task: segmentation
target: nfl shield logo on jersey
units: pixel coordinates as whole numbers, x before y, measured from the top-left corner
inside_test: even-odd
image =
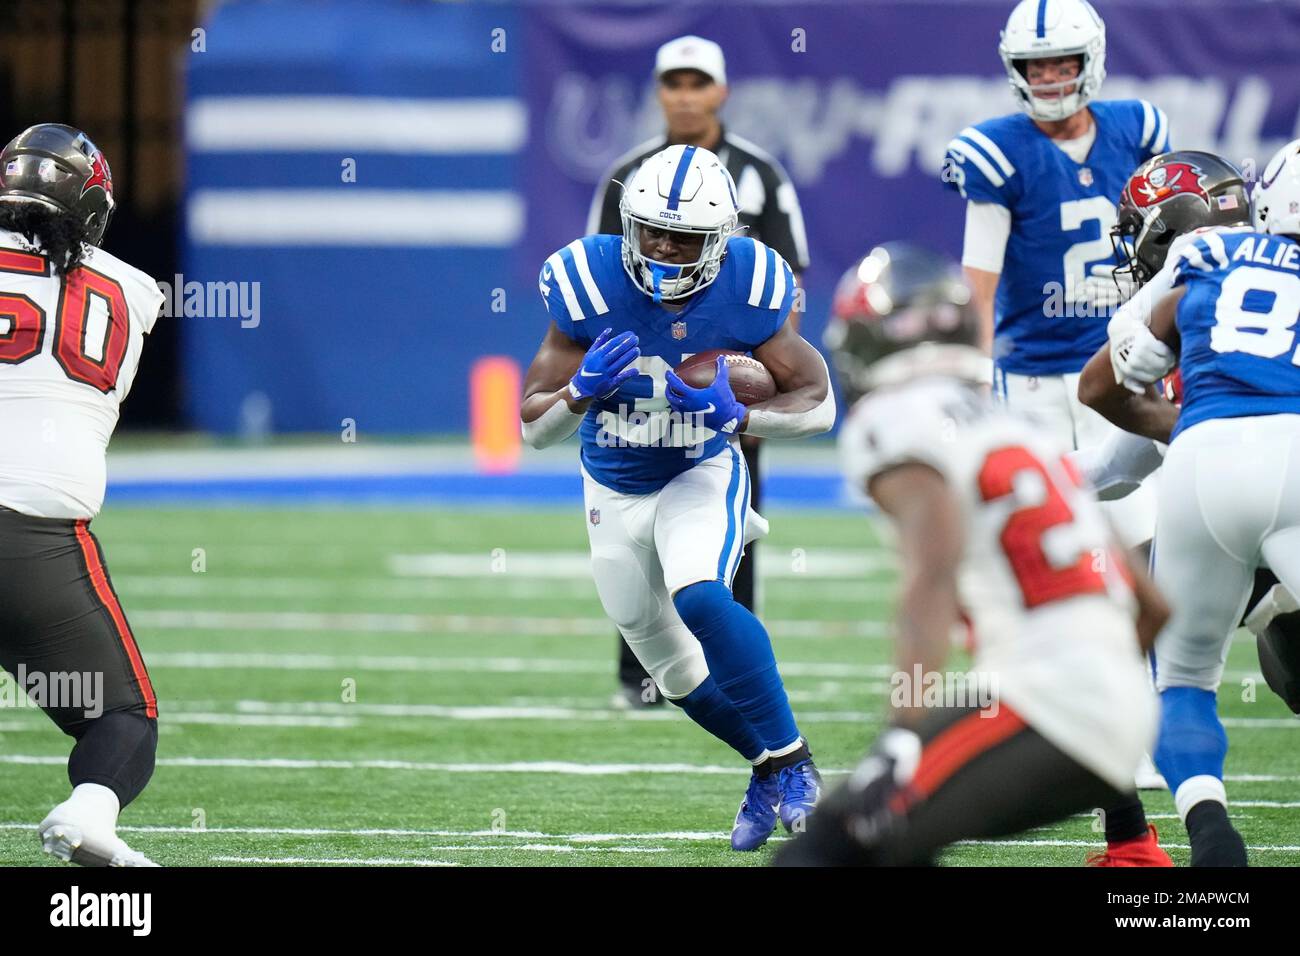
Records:
[[[589,511],[589,519],[592,526],[600,524],[600,518],[601,518],[599,509],[595,508],[591,508]]]
[[[1090,168],[1085,167],[1078,170],[1078,179],[1081,185],[1085,187],[1091,186],[1093,184],[1094,180],[1093,174]]]
[[[685,321],[679,321],[672,322],[671,328],[671,332],[673,339],[678,340],[684,339],[687,334],[687,327]]]

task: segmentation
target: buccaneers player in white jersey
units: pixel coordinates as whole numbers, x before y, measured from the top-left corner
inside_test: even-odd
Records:
[[[1051,433],[992,403],[978,385],[982,367],[970,294],[952,262],[906,242],[877,247],[841,281],[828,338],[849,399],[862,394],[840,430],[843,462],[849,481],[872,497],[898,531],[902,577],[890,724],[873,751],[776,859],[785,864],[919,865],[956,840],[1006,835],[1116,802],[1132,784],[1134,769],[1155,734],[1157,707],[1141,658],[1169,613],[1156,592],[1114,539],[1101,512]],[[974,653],[970,675],[943,674],[953,634],[964,631]],[[932,691],[952,687],[951,699]]]
[[[144,335],[151,330],[164,297],[150,277],[98,248],[114,207],[111,175],[105,157],[82,132],[64,125],[44,124],[25,130],[0,152],[0,664],[65,733],[76,739],[67,765],[72,794],[51,810],[38,827],[44,851],[61,859],[92,866],[154,866],[115,835],[118,812],[143,790],[154,770],[157,737],[157,701],[145,664],[106,570],[103,553],[89,526],[104,501],[106,448],[138,366]]]

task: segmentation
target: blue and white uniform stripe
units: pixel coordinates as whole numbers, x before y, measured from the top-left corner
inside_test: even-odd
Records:
[[[754,257],[749,292],[747,301],[750,306],[772,310],[780,309],[786,296],[787,290],[793,288],[793,274],[785,260],[774,250],[755,239],[753,243]]]
[[[986,156],[974,142],[962,136],[958,136],[948,143],[948,150],[974,165],[994,187],[1001,188],[1006,182],[1005,177],[994,167],[994,163]]]
[[[678,209],[682,190],[688,169],[698,147],[688,145],[683,151],[676,168],[667,204],[669,211]]]
[[[609,308],[591,272],[585,248],[581,240],[575,240],[548,258],[545,263],[550,266],[563,298],[570,317],[573,321],[583,320],[589,315],[601,315],[609,312]]]
[[[1143,112],[1143,126],[1140,144],[1143,148],[1149,149],[1152,155],[1168,151],[1168,122],[1164,112],[1147,101],[1141,101]]]
[[[727,511],[727,528],[717,567],[718,580],[730,587],[743,552],[744,531],[749,499],[749,478],[746,465],[733,442],[728,444],[728,451],[732,458],[732,472],[725,499]]]

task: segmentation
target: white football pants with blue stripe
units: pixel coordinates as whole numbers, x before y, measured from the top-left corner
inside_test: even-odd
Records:
[[[656,492],[643,495],[622,494],[598,483],[583,471],[587,529],[591,546],[593,579],[605,611],[666,698],[679,699],[696,689],[709,673],[700,643],[683,623],[674,606],[671,596],[685,586],[702,581],[722,581],[729,587],[745,546],[767,533],[767,521],[750,509],[750,481],[745,460],[733,441],[722,452],[693,466]]]
[[[1080,373],[1058,375],[1030,376],[1004,372],[999,369],[994,373],[994,394],[999,397],[1015,412],[1031,417],[1053,434],[1063,446],[1062,451],[1098,446],[1119,428],[1077,398]],[[1156,516],[1155,476],[1151,476],[1132,493],[1118,500],[1100,502],[1124,548],[1132,548],[1151,540],[1155,530]]]

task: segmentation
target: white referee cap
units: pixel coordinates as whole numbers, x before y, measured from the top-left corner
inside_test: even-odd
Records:
[[[721,47],[715,42],[693,35],[688,35],[671,40],[660,47],[656,55],[655,70],[656,79],[673,70],[690,69],[704,73],[719,85],[726,85],[725,59]]]

